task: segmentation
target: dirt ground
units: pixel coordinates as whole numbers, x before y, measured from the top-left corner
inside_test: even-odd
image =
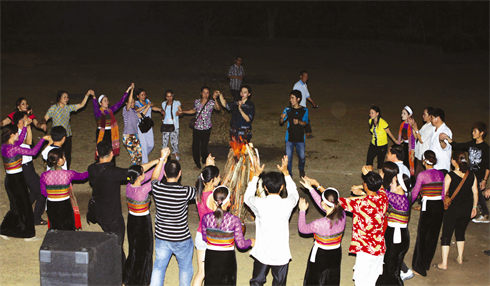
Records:
[[[370,138],[367,125],[368,111],[371,105],[379,105],[393,133],[397,133],[402,108],[407,104],[413,108],[417,122],[421,124],[422,109],[427,106],[440,107],[446,111],[446,123],[452,129],[455,142],[470,140],[471,124],[478,120],[489,121],[489,61],[487,53],[445,54],[436,48],[380,42],[289,41],[270,43],[247,39],[217,39],[210,41],[198,39],[161,39],[154,37],[111,36],[95,38],[87,36],[78,38],[39,37],[30,39],[20,38],[10,46],[1,48],[1,119],[12,111],[17,97],[26,97],[36,116],[41,118],[56,99],[56,90],[63,89],[69,92],[71,103],[79,103],[88,89],[95,89],[96,95],[105,94],[115,104],[132,82],[146,89],[148,98],[158,105],[163,101],[165,89],[172,88],[183,109],[190,109],[202,85],[221,90],[230,98],[226,73],[236,54],[242,55],[246,76],[244,82],[253,88],[252,99],[256,107],[256,117],[253,123],[253,143],[258,148],[267,171],[274,170],[284,152],[284,137],[286,128],[278,125],[280,113],[288,104],[289,93],[303,68],[309,72],[309,90],[319,109],[309,109],[314,138],[306,141],[306,174],[318,180],[322,185],[335,187],[346,197],[351,185],[360,183],[360,170],[365,161]],[[488,224],[477,224],[470,222],[466,234],[465,264],[460,265],[451,260],[457,256],[454,244],[450,251],[449,271],[430,270],[427,277],[416,277],[406,281],[406,285],[488,285],[490,281],[489,258],[481,250],[490,249]],[[38,285],[40,280],[38,252],[47,228],[37,225],[36,234],[41,240],[29,243],[19,239],[0,240],[0,285]],[[90,100],[85,108],[72,116],[73,142],[72,169],[82,172],[92,163],[95,144],[95,124]],[[290,243],[292,255],[288,277],[288,285],[301,285],[313,239],[299,234],[297,228],[298,213],[295,209],[290,222]],[[223,168],[228,148],[226,129],[230,115],[223,112],[213,115],[214,126],[209,149],[216,158],[218,167]],[[180,150],[184,184],[193,186],[198,173],[194,171],[191,150],[192,131],[187,127],[188,117],[180,119]],[[356,258],[348,255],[352,221],[349,217],[343,241],[342,285],[352,285],[352,267]],[[98,225],[87,225],[84,220],[90,191],[89,183],[74,185],[80,207],[84,231],[102,231]],[[252,273],[253,260],[247,252],[237,252],[238,268],[238,285],[247,285]],[[410,220],[411,246],[405,258],[407,265],[411,266],[419,213],[414,210]],[[158,158],[161,147],[160,114],[153,113],[157,123],[154,131],[155,147],[149,158]],[[178,285],[178,266],[173,258],[167,271],[166,285]],[[9,207],[2,175],[0,179],[0,218],[5,215]],[[198,221],[196,206],[189,206],[189,224],[194,237]],[[130,159],[124,148],[117,160],[117,166],[130,166]],[[323,214],[310,204],[307,221],[320,218]],[[41,157],[34,160],[37,173],[41,174],[44,168]],[[254,227],[253,223],[247,225],[246,239],[254,237]],[[123,209],[127,217],[126,200],[121,186]],[[122,111],[116,114],[122,135]],[[433,263],[439,262],[441,253],[438,247]],[[35,142],[44,134],[36,130],[34,134]],[[293,171],[296,181],[299,175],[296,166]],[[310,197],[301,188],[299,196]],[[269,274],[267,285],[271,285],[272,278]]]

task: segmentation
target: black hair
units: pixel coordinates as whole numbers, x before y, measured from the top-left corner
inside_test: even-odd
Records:
[[[428,111],[427,112],[430,116],[431,114],[434,109],[433,107],[427,107],[423,109]]]
[[[381,111],[379,107],[374,105],[372,106],[371,106],[369,110],[373,110],[378,113],[378,119],[376,123],[380,123],[379,122],[381,118]],[[371,120],[370,126],[369,129],[372,129],[375,123],[375,120]]]
[[[433,116],[434,117],[440,117],[440,118],[444,123],[445,119],[445,114],[443,110],[439,108],[436,108],[432,110],[429,114]]]
[[[432,151],[432,150],[428,150],[424,152],[423,157],[425,160],[429,161],[433,165],[437,164],[437,160],[435,152]]]
[[[15,107],[14,111],[18,111],[18,109],[19,111],[18,106],[20,106],[23,100],[26,100],[27,103],[27,99],[23,97],[19,97],[16,101],[15,103]]]
[[[457,163],[459,167],[461,172],[465,174],[468,169],[469,165],[466,156],[465,152],[461,150],[454,150],[452,154],[452,159]]]
[[[389,188],[392,181],[394,177],[396,177],[399,172],[399,168],[397,164],[393,162],[384,162],[382,166],[382,170],[384,174],[383,181],[383,187],[386,191]]]
[[[134,184],[138,177],[144,174],[144,170],[142,166],[140,165],[133,165],[128,168],[128,172],[129,182],[130,184]]]
[[[107,141],[102,141],[98,143],[96,147],[98,155],[101,158],[109,156],[112,151],[113,151],[112,147],[112,143]]]
[[[146,92],[146,90],[142,88],[139,88],[135,90],[133,94],[133,97],[135,101],[136,101],[140,100],[138,99],[138,95],[142,92]]]
[[[50,132],[52,139],[54,142],[58,142],[62,140],[63,138],[67,136],[67,133],[64,127],[60,126],[53,126]]]
[[[333,211],[326,217],[331,220],[330,221],[330,226],[333,227],[337,222],[345,217],[345,213],[342,207],[339,203],[339,197],[338,193],[334,190],[330,188],[327,188],[322,194],[322,198],[326,199],[334,204]]]
[[[235,58],[236,61],[238,58],[242,58],[243,59],[240,55],[237,55]]]
[[[27,112],[22,111],[18,111],[14,113],[12,121],[12,124],[17,125],[18,125],[19,121],[23,119],[26,116],[28,116]]]
[[[177,178],[181,169],[181,167],[180,162],[174,159],[170,159],[165,165],[164,172],[165,170],[165,176],[168,178]]]
[[[292,90],[290,93],[290,95],[294,95],[300,102],[302,98],[302,94],[301,91],[297,90]]]
[[[280,192],[282,186],[285,185],[285,181],[284,176],[282,173],[278,172],[269,172],[262,175],[263,186],[267,188],[268,193],[271,193],[276,194]]]
[[[57,102],[60,102],[62,95],[66,93],[67,94],[68,94],[67,92],[63,90],[59,90],[57,93],[57,98],[56,96]]]
[[[63,150],[60,148],[53,148],[53,149],[49,151],[47,158],[47,166],[51,168],[58,169],[58,164],[59,160],[63,158],[64,154]]]
[[[300,76],[301,76],[305,73],[309,73],[305,70],[303,70],[300,72]]]
[[[198,178],[196,182],[196,187],[197,191],[196,196],[196,201],[200,203],[204,189],[205,188],[204,183],[208,183],[214,179],[215,178],[219,176],[219,168],[215,167],[217,166],[208,166],[204,167]]]
[[[407,189],[406,191],[404,190],[403,190],[406,194],[410,194],[411,190],[410,183],[411,185],[411,182],[410,177],[409,177],[405,174],[403,174],[402,177],[405,185]],[[398,182],[398,177],[396,181],[397,186],[400,185],[399,180]]]
[[[488,132],[487,126],[484,122],[480,121],[476,122],[472,125],[472,130],[476,129],[480,132],[483,132],[482,139],[486,139],[485,138],[487,134],[487,130]]]
[[[392,145],[389,150],[390,153],[396,155],[396,158],[401,161],[403,160],[405,155],[404,152],[403,147],[401,145],[395,144],[396,145]]]
[[[213,191],[213,198],[217,205],[217,207],[215,211],[214,212],[214,216],[216,220],[217,226],[217,228],[219,228],[224,216],[224,211],[222,207],[223,202],[226,198],[228,196],[229,190],[227,187],[222,186]]]
[[[169,89],[165,90],[165,98],[168,92],[169,93],[173,96],[174,96],[174,93],[172,89]]]
[[[374,172],[370,171],[365,176],[363,173],[362,177],[363,181],[366,185],[369,191],[370,190],[372,192],[377,192],[381,187],[383,183],[383,181],[380,175]]]
[[[17,125],[11,124],[7,124],[9,125],[4,126],[2,132],[1,138],[2,142],[2,144],[7,143],[10,138],[12,134],[14,134],[18,132],[18,128]]]
[[[240,87],[240,91],[244,88],[246,88],[249,94],[248,98],[249,97],[253,96],[252,95],[252,88],[248,85],[243,85]]]
[[[211,91],[209,87],[207,86],[202,86],[200,90],[201,96],[202,99],[202,93],[204,89],[206,89],[210,92]]]

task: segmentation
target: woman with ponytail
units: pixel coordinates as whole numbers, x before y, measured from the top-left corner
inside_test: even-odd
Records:
[[[207,244],[207,248],[205,254],[206,261],[205,266],[205,276],[204,285],[236,285],[237,271],[237,266],[235,252],[234,248],[235,244],[239,249],[246,249],[255,244],[255,240],[251,239],[245,240],[243,236],[241,222],[239,218],[227,212],[230,205],[230,190],[225,186],[217,186],[212,192],[213,201],[216,206],[214,213],[209,213],[203,216],[201,224],[203,239]]]
[[[414,187],[412,193],[412,203],[416,200],[419,194],[421,195],[421,209],[417,232],[417,236],[415,246],[413,253],[412,266],[414,272],[419,275],[426,276],[435,253],[438,242],[441,227],[444,215],[444,205],[443,203],[445,194],[444,185],[444,176],[442,172],[432,167],[438,162],[435,154],[432,150],[428,150],[423,153],[422,163],[426,170],[419,173]]]
[[[475,176],[469,169],[469,165],[465,154],[462,150],[457,150],[452,153],[451,163],[455,170],[446,175],[444,183],[445,191],[445,195],[450,197],[452,201],[450,205],[444,213],[442,234],[441,238],[442,256],[442,262],[438,264],[434,264],[433,267],[445,270],[447,269],[447,260],[452,236],[454,231],[456,240],[456,244],[458,252],[457,261],[458,264],[463,264],[463,254],[465,242],[465,231],[471,218],[475,217],[477,212],[478,194],[477,181]],[[461,187],[458,186],[464,180]],[[457,189],[460,190],[454,195]]]
[[[196,234],[195,240],[195,244],[197,255],[198,270],[193,279],[193,286],[201,286],[205,275],[204,262],[204,258],[207,245],[203,238],[202,228],[201,225],[202,219],[205,214],[212,213],[216,210],[216,205],[213,200],[212,196],[212,192],[215,187],[219,185],[220,179],[219,169],[215,165],[214,158],[209,154],[206,161],[206,165],[200,174],[196,182],[196,187],[197,191],[196,196],[196,204],[200,220]]]
[[[305,275],[303,285],[340,285],[340,272],[342,253],[340,245],[344,231],[346,222],[345,212],[339,202],[339,194],[337,190],[333,188],[322,188],[317,181],[307,177],[303,177],[302,185],[309,190],[311,195],[315,202],[326,214],[325,218],[318,219],[309,224],[306,224],[306,211],[309,205],[304,198],[300,198],[299,205],[299,212],[298,227],[300,232],[306,234],[314,233],[315,242],[310,253]],[[318,186],[317,189],[322,193],[319,195],[312,185]]]
[[[170,153],[170,148],[165,148],[161,150],[161,157],[142,165],[133,165],[128,168],[128,183],[126,186],[126,195],[128,208],[127,231],[129,250],[128,256],[123,268],[123,285],[149,285],[150,283],[153,265],[152,261],[153,255],[153,241],[152,224],[149,209],[151,197],[150,197],[152,172],[144,172],[159,163],[165,164]],[[160,173],[157,180],[161,181],[164,174],[164,168],[160,168]]]
[[[40,181],[41,193],[47,197],[47,213],[50,225],[50,229],[65,230],[70,230],[75,231],[77,228],[76,217],[70,197],[72,190],[71,181],[81,181],[88,178],[88,172],[81,173],[71,170],[66,170],[62,168],[66,160],[65,154],[61,148],[53,148],[48,154],[47,166],[51,169],[41,174]],[[80,218],[78,212],[78,221]],[[81,224],[78,225],[81,229]]]

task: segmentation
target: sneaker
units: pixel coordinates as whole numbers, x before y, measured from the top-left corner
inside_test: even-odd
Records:
[[[304,168],[303,170],[299,170],[300,175],[300,179],[301,178],[305,177],[305,173]]]
[[[414,274],[412,270],[410,269],[409,268],[407,272],[400,271],[400,276],[403,282],[404,281],[410,279],[414,277]]]
[[[478,217],[471,220],[475,223],[488,223],[490,222],[487,214],[486,216],[481,215]]]

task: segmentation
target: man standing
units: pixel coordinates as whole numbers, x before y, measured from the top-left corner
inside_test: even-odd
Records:
[[[306,108],[306,100],[307,100],[312,104],[313,108],[318,108],[318,106],[313,100],[310,96],[309,92],[307,87],[308,75],[307,71],[304,70],[300,72],[300,80],[294,85],[293,90],[298,90],[302,93],[302,98],[299,104],[301,106]],[[311,136],[312,131],[311,127],[308,123],[305,127],[306,134],[307,136]]]
[[[452,132],[447,126],[444,121],[445,119],[445,114],[443,110],[439,108],[435,108],[431,113],[431,123],[435,128],[433,136],[431,138],[430,145],[430,149],[436,154],[437,162],[434,166],[434,169],[440,170],[446,175],[450,171],[451,165],[451,160],[452,148],[447,138],[452,138]]]
[[[242,60],[241,56],[236,56],[234,65],[230,66],[227,77],[230,79],[230,91],[233,97],[234,101],[239,101],[241,100],[240,93],[240,88],[242,84],[243,79],[245,75],[244,68],[240,65],[242,64]]]
[[[483,122],[475,122],[472,127],[472,134],[473,140],[463,143],[457,143],[443,133],[444,138],[450,143],[453,149],[463,150],[468,152],[469,168],[476,176],[478,184],[478,195],[479,193],[478,203],[480,210],[480,215],[478,218],[474,218],[472,221],[476,223],[489,223],[489,211],[484,197],[481,192],[484,191],[490,174],[489,161],[490,152],[489,151],[490,147],[484,140],[487,133],[487,125]]]
[[[158,179],[158,174],[160,174],[165,158],[160,158],[161,161],[155,167],[152,177],[152,188],[153,196],[156,208],[155,231],[155,253],[156,257],[153,266],[151,281],[152,286],[164,284],[166,270],[172,255],[175,255],[178,262],[179,270],[179,285],[190,285],[193,275],[192,259],[194,246],[188,225],[188,203],[195,198],[196,190],[194,187],[182,186],[179,182],[182,173],[180,163],[175,160],[168,161],[164,168],[167,181],[161,183]]]
[[[295,146],[298,157],[298,167],[301,178],[305,176],[304,166],[305,168],[305,133],[304,128],[308,123],[308,109],[300,106],[299,102],[302,100],[302,96],[301,92],[297,90],[290,91],[290,98],[291,108],[285,108],[281,116],[280,123],[282,126],[286,120],[287,122],[287,130],[285,139],[286,143],[286,154],[288,158],[288,171],[292,176],[292,165],[293,153]]]

